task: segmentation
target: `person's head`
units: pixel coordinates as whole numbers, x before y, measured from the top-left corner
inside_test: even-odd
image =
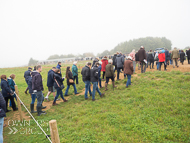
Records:
[[[58,62],[58,65],[61,65],[61,62]]]
[[[7,80],[7,79],[6,75],[1,75],[1,79]]]
[[[34,66],[33,70],[36,71],[36,66]]]
[[[99,61],[99,65],[102,65],[102,63],[103,62]]]
[[[36,66],[36,70],[37,72],[41,72],[42,71],[42,67],[43,66],[40,65]]]
[[[99,57],[97,57],[96,58],[99,62]]]
[[[99,62],[97,62],[96,61],[95,66],[99,66]]]
[[[66,77],[68,80],[69,77],[68,76],[69,70],[70,72],[70,67],[67,67],[66,72]]]
[[[119,53],[120,52],[115,53],[118,55]]]
[[[112,59],[109,59],[108,63],[111,64],[112,64],[113,60],[112,62]]]
[[[12,75],[11,73],[10,78],[14,80],[15,79],[15,75],[13,73]]]
[[[182,53],[185,51],[181,50]]]
[[[107,56],[104,56],[105,59],[107,59]]]
[[[55,73],[56,70],[56,67],[52,67],[52,69]]]
[[[152,50],[149,51],[152,52]]]
[[[140,47],[144,49],[144,46],[142,46]]]
[[[91,63],[89,62],[88,61],[87,65],[90,69],[91,66]]]
[[[77,63],[77,61],[74,61],[73,64],[76,65]]]
[[[60,69],[55,69],[55,73],[60,73]]]
[[[33,69],[31,67],[27,67],[29,68],[27,69],[31,71]]]
[[[175,46],[174,49],[177,49]]]
[[[132,60],[132,57],[130,56],[127,57],[128,60]]]
[[[131,51],[135,53],[135,49],[134,49]]]

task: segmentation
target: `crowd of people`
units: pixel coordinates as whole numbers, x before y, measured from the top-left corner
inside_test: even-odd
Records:
[[[102,98],[105,94],[100,92],[99,88],[103,88],[101,81],[105,81],[105,91],[109,90],[108,89],[108,83],[111,78],[113,88],[117,87],[115,84],[115,79],[116,75],[115,72],[117,69],[117,80],[120,80],[120,73],[124,73],[124,78],[128,77],[127,78],[126,89],[131,85],[131,75],[135,73],[137,67],[139,71],[141,68],[141,73],[145,73],[147,68],[154,69],[154,63],[156,63],[157,70],[161,70],[162,65],[164,65],[164,70],[166,71],[169,64],[173,65],[173,68],[179,67],[178,60],[183,64],[187,56],[188,64],[190,64],[190,49],[185,52],[185,54],[183,50],[178,50],[175,48],[171,52],[166,49],[159,51],[154,52],[151,50],[146,52],[144,47],[142,45],[137,52],[134,50],[126,57],[124,54],[117,52],[109,59],[105,55],[100,61],[98,57],[94,59],[92,63],[88,61],[82,69],[81,73],[82,77],[85,87],[84,99],[87,100],[89,99],[88,92],[91,97],[92,101],[96,101],[95,96],[96,90]],[[76,60],[73,64],[72,68],[68,67],[66,69],[66,77],[62,76],[61,69],[61,62],[58,62],[57,66],[48,71],[47,78],[47,82],[48,92],[45,98],[42,91],[44,90],[42,77],[40,73],[42,70],[42,66],[40,65],[34,67],[33,70],[30,66],[26,72],[25,70],[24,76],[27,86],[25,93],[27,95],[28,89],[31,96],[31,100],[30,107],[31,113],[37,113],[39,116],[47,113],[41,110],[47,107],[42,105],[44,100],[49,101],[49,95],[52,93],[54,97],[53,106],[57,105],[56,101],[59,100],[59,94],[62,99],[64,103],[68,101],[63,97],[65,96],[69,96],[68,93],[71,85],[73,86],[75,95],[79,94],[77,90],[76,84],[79,84],[78,77],[78,70],[77,63]],[[17,100],[15,90],[15,84],[14,80],[16,76],[12,73],[7,79],[7,75],[1,75],[1,83],[2,95],[0,91],[0,140],[2,140],[2,131],[4,119],[6,116],[6,112],[9,112],[8,107],[8,100],[9,102],[9,106],[12,107],[13,111],[17,111],[18,109],[16,106],[14,99]],[[62,91],[65,87],[63,81],[67,78],[67,87],[64,96]],[[37,111],[34,110],[34,103],[37,98],[37,105],[36,107]],[[91,84],[93,87],[93,91],[91,91]]]

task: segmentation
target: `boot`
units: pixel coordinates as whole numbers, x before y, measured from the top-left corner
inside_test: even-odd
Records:
[[[41,108],[44,109],[47,107],[45,105],[44,107],[41,103]]]
[[[38,111],[34,111],[34,104],[30,104],[31,113],[36,113]]]
[[[63,102],[68,102],[68,100],[64,99]]]
[[[109,84],[105,83],[105,91],[109,90],[107,88],[107,85]]]
[[[44,112],[42,112],[41,106],[37,106],[37,110],[38,116],[48,114]]]
[[[117,86],[115,86],[115,81],[113,81],[112,84],[115,89]]]
[[[58,105],[56,102],[53,102],[52,106],[53,104],[53,106]]]
[[[27,87],[25,91],[25,93],[26,95],[29,88]]]
[[[100,97],[102,98],[105,94],[106,93],[102,93]]]

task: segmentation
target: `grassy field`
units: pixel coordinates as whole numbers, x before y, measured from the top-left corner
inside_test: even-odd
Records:
[[[59,106],[54,106],[47,110],[47,115],[38,117],[36,114],[33,114],[42,126],[45,131],[50,134],[48,122],[53,119],[57,120],[59,136],[61,142],[91,142],[89,143],[98,142],[111,142],[130,142],[186,142],[186,143],[190,142],[190,89],[189,91],[190,83],[190,72],[183,73],[179,71],[163,72],[156,71],[154,72],[147,72],[144,74],[137,74],[132,77],[132,86],[129,88],[125,88],[126,80],[116,81],[117,88],[113,89],[111,85],[108,86],[109,90],[105,92],[106,94],[105,98],[100,98],[96,92],[96,97],[97,101],[93,102],[90,100],[84,100],[84,95],[75,96],[72,86],[69,92],[70,96],[69,95],[70,100],[66,103],[59,102]],[[12,111],[7,114],[8,121],[9,119],[8,126],[4,130],[4,141],[8,143],[13,142],[18,143],[47,143],[48,141],[36,125],[33,120],[27,121],[25,125],[18,122],[13,113],[16,113]],[[23,94],[26,86],[23,76],[23,74],[26,68],[14,68],[10,69],[0,69],[0,74],[10,75],[12,73],[16,74],[16,82],[18,86],[21,99],[29,109],[29,107],[31,100],[30,96]],[[47,94],[47,89],[46,85],[47,79],[47,73],[51,66],[47,66],[43,68],[42,75],[44,79],[45,95]],[[81,75],[79,74],[79,84],[77,88],[79,92],[82,92],[84,88],[84,84],[82,81]],[[14,134],[10,134],[9,126],[11,128],[15,127],[18,131]],[[53,100],[53,96],[50,94],[50,100]],[[64,76],[65,71],[64,67],[62,70]],[[104,93],[104,88],[100,90]],[[23,107],[21,109],[25,111]],[[65,80],[64,83],[66,85]]]

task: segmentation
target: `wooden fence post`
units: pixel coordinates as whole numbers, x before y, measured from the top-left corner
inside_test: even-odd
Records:
[[[60,143],[60,141],[58,132],[56,120],[51,120],[50,122],[49,120],[50,130],[52,143]]]
[[[23,117],[21,107],[20,101],[17,97],[17,104],[20,117],[20,121],[23,121]],[[19,94],[17,85],[15,85],[15,91],[17,96],[19,97]]]

